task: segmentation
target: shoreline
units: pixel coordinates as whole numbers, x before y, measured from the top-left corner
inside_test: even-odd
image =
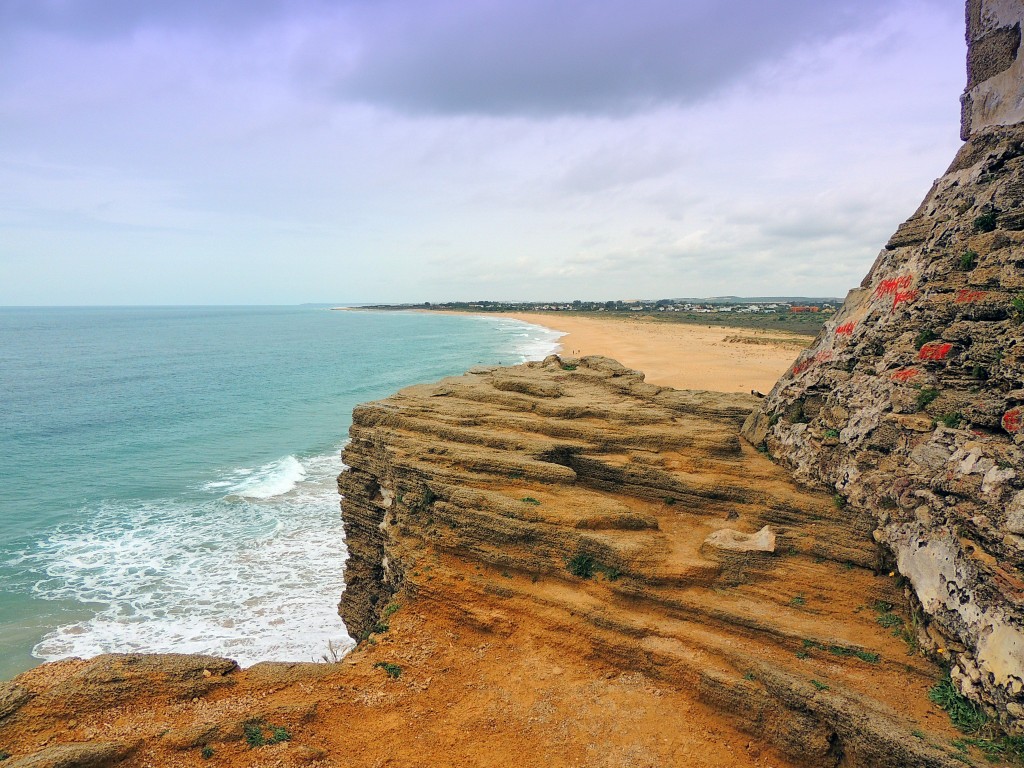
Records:
[[[800,353],[814,338],[794,333],[730,327],[710,327],[685,324],[668,324],[640,319],[555,316],[531,313],[489,313],[478,317],[512,319],[566,334],[558,340],[561,348],[558,354],[564,357],[599,355],[612,358],[624,365],[643,372],[648,383],[676,388],[748,393],[753,390],[767,394]]]

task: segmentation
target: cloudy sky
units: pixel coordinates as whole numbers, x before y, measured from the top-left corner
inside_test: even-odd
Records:
[[[195,0],[0,0],[0,305],[368,302],[467,299],[595,299],[740,294],[842,295],[864,275],[884,241],[912,211],[959,147],[958,97],[964,85],[963,4],[958,0]]]

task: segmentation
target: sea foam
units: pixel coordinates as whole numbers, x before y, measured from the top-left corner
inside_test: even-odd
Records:
[[[110,652],[201,652],[232,657],[244,665],[267,659],[305,661],[319,659],[331,644],[344,647],[352,644],[335,607],[342,591],[345,550],[334,478],[343,466],[336,454],[300,460],[292,455],[254,470],[237,470],[203,488],[211,497],[200,501],[120,502],[100,505],[83,516],[89,522],[58,530],[22,556],[22,564],[33,564],[47,576],[36,584],[34,592],[45,599],[69,599],[98,606],[91,619],[62,626],[46,635],[32,653],[45,660]]]

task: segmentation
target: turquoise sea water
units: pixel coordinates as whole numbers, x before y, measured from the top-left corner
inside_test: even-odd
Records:
[[[227,655],[247,665],[261,659],[308,660],[325,653],[328,641],[349,641],[335,609],[343,586],[344,542],[334,481],[353,406],[411,384],[461,372],[474,364],[515,363],[542,357],[555,349],[557,333],[509,320],[405,313],[337,312],[305,307],[137,308],[0,309],[0,678],[6,678],[43,660],[113,651],[189,651]]]

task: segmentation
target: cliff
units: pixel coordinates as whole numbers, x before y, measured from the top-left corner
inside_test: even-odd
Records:
[[[479,369],[460,377],[414,388],[357,409],[344,459],[351,468],[339,477],[350,556],[341,612],[354,636],[367,638],[388,621],[388,606],[409,603],[451,625],[483,627],[496,643],[571,649],[597,668],[636,673],[689,700],[688,706],[710,706],[726,724],[773,746],[793,764],[886,766],[951,765],[954,760],[935,744],[949,740],[948,722],[928,701],[927,692],[941,673],[917,652],[911,617],[891,612],[904,598],[896,580],[877,570],[872,519],[836,505],[833,495],[801,489],[781,469],[738,439],[738,426],[755,401],[748,396],[671,390],[644,383],[642,375],[605,358],[554,358],[514,368]]]
[[[841,492],[851,510],[875,519],[874,538],[892,552],[924,613],[927,646],[949,660],[955,685],[964,693],[987,704],[1009,730],[1024,729],[1024,393],[1024,209],[1024,79],[1019,46],[1024,6],[1008,0],[971,0],[968,4],[968,86],[963,98],[963,136],[967,141],[918,209],[891,237],[859,288],[851,291],[843,307],[744,425],[743,435],[790,469],[801,482]]]

